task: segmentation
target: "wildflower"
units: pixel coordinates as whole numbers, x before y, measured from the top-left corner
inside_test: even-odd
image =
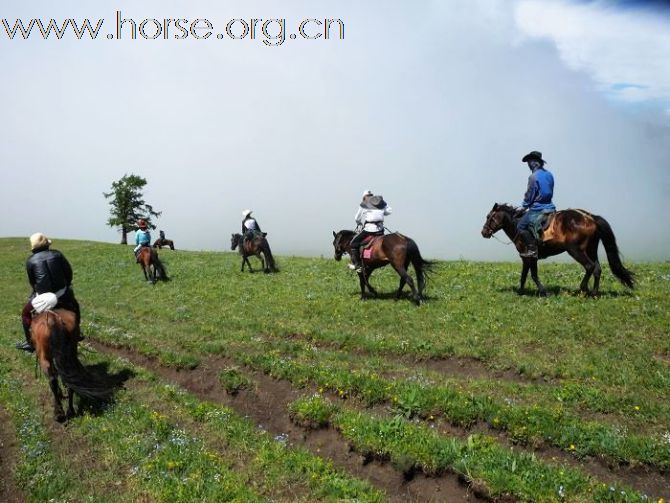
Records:
[[[636,405],[635,407],[634,405],[634,410],[638,411],[640,410],[640,406]]]
[[[575,446],[574,444],[570,444],[569,449],[570,450],[575,450]]]

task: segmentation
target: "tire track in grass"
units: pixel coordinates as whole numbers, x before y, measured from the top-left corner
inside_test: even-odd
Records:
[[[307,431],[293,423],[288,416],[288,405],[302,394],[286,381],[274,379],[262,373],[253,373],[253,379],[256,384],[256,391],[243,390],[234,396],[227,394],[219,382],[219,374],[222,369],[236,364],[221,357],[206,359],[198,368],[185,371],[163,366],[154,360],[127,349],[113,347],[91,340],[91,345],[100,352],[124,357],[138,366],[146,368],[166,379],[179,385],[203,399],[229,406],[241,415],[249,417],[263,429],[274,435],[287,435],[289,443],[307,448],[312,454],[331,460],[333,464],[355,477],[367,480],[375,487],[384,491],[391,500],[406,502],[433,501],[468,502],[477,500],[455,475],[437,478],[420,475],[409,482],[405,481],[403,475],[389,465],[380,463],[365,463],[363,457],[352,451],[335,430]]]

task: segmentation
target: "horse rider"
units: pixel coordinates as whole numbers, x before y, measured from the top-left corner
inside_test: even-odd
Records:
[[[151,236],[145,219],[139,219],[137,223],[139,229],[136,231],[135,238],[136,246],[133,250],[139,264],[138,254],[142,247],[146,246],[150,246],[151,242]]]
[[[245,241],[253,239],[255,234],[262,232],[260,227],[258,223],[255,218],[251,216],[252,211],[246,208],[242,213],[243,218],[242,225],[242,233]]]
[[[163,230],[160,230],[159,233],[159,237],[161,245],[165,242],[165,234]]]
[[[32,344],[30,329],[32,319],[33,301],[36,296],[50,292],[56,296],[57,302],[53,308],[63,308],[75,313],[78,328],[80,323],[80,307],[71,285],[73,274],[70,264],[60,251],[50,249],[51,241],[42,233],[36,233],[30,236],[30,242],[32,254],[26,261],[26,268],[28,279],[32,292],[22,311],[22,324],[26,342],[20,342],[16,345],[17,349],[33,352],[34,348]]]
[[[538,256],[538,245],[532,230],[546,213],[554,212],[556,208],[552,201],[554,185],[553,174],[544,168],[546,161],[542,159],[542,152],[533,151],[522,158],[522,162],[527,163],[531,173],[522,205],[527,210],[517,225],[518,234],[525,246],[525,250],[519,252],[519,256],[535,258]]]
[[[364,240],[369,236],[376,236],[383,235],[384,231],[384,217],[391,214],[392,210],[380,195],[372,195],[371,191],[366,191],[363,195],[363,199],[355,216],[355,220],[357,224],[357,229],[362,229],[354,237],[351,242],[351,259],[352,263],[348,266],[357,272],[362,272],[362,264],[360,256],[360,248]]]

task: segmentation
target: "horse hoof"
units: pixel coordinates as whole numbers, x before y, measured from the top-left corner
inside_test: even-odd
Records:
[[[542,297],[546,298],[548,295],[546,291],[542,290],[538,292],[539,297]]]
[[[61,423],[65,422],[66,418],[66,415],[62,412],[55,414],[55,420],[60,423]]]

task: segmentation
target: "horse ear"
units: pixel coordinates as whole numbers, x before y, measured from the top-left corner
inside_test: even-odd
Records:
[[[499,203],[494,203],[494,205],[492,209],[493,210],[497,210],[499,205],[497,204]]]
[[[334,237],[338,236],[337,235],[335,231],[332,232]]]

